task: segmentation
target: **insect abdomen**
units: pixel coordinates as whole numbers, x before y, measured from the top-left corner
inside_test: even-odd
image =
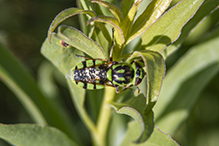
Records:
[[[73,74],[73,80],[78,86],[83,88],[86,89],[100,89],[104,88],[105,83],[106,79],[106,71],[104,65],[105,62],[100,60],[88,60],[80,62],[73,70],[72,68]]]

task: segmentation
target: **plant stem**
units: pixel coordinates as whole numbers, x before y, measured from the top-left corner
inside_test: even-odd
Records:
[[[115,88],[109,87],[105,87],[105,89],[104,98],[101,106],[100,113],[97,123],[97,132],[94,136],[95,144],[97,145],[106,146],[106,138],[108,127],[112,112],[112,107],[108,104],[113,101],[115,96]]]

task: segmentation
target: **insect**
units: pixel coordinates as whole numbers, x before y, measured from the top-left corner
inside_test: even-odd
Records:
[[[76,55],[76,57],[82,57],[86,59],[86,60],[79,63],[74,67],[72,68],[70,72],[67,76],[77,85],[82,88],[87,89],[101,89],[107,86],[115,87],[116,88],[116,92],[118,93],[127,89],[133,86],[135,86],[139,89],[136,85],[140,84],[146,73],[145,72],[142,65],[144,61],[140,60],[135,60],[130,63],[121,62],[113,61],[112,58],[113,46],[113,42],[112,45],[110,53],[110,61],[102,59],[96,58],[97,59],[92,59],[88,57]],[[119,87],[123,87],[123,88],[120,92]]]

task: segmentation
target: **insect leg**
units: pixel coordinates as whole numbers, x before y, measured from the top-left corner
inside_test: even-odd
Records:
[[[77,55],[78,54],[74,55],[77,57],[81,57],[86,59],[93,60],[93,59],[85,56]]]
[[[139,59],[137,59],[133,60],[130,64],[132,65],[134,63],[139,63],[137,62],[141,63],[140,62],[143,63],[144,63],[144,61]]]
[[[119,92],[126,91],[124,90],[130,89],[134,92],[131,88],[131,87],[135,85],[131,85],[127,87],[126,87],[122,90]],[[138,89],[138,93],[140,93],[140,88],[138,86],[134,86]]]
[[[99,58],[97,58],[93,59],[85,56],[77,55],[78,54],[74,55],[77,57],[81,57],[89,60],[97,60],[106,61],[107,63],[107,60]]]
[[[118,85],[114,85],[111,81],[109,81],[105,84],[108,86],[110,86],[116,88],[116,93],[117,93],[121,92],[119,90],[119,86]]]
[[[114,87],[116,88],[116,93],[117,93],[121,92],[119,90],[119,86]]]

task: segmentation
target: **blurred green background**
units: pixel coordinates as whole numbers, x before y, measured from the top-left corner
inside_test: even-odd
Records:
[[[24,64],[35,78],[36,82],[39,82],[40,75],[40,68],[47,66],[54,70],[54,68],[48,62],[40,53],[40,49],[43,42],[47,36],[47,31],[51,22],[58,13],[63,10],[70,7],[76,7],[76,1],[72,0],[9,0],[0,0],[0,43],[2,44],[12,52],[22,64]],[[8,124],[27,123],[34,123],[33,121],[17,98],[2,81],[0,76],[0,123]],[[84,129],[85,136],[88,135],[86,130],[83,125],[78,116],[71,100],[69,92],[65,84],[65,80],[62,82],[55,80],[54,81],[57,85],[58,90],[54,94],[58,93],[62,99],[59,100],[66,108],[69,112],[69,117],[75,120],[79,120],[79,127],[82,128],[82,134]],[[72,25],[77,28],[79,27],[79,23],[77,17],[73,17],[64,22],[65,24]],[[9,144],[0,139],[0,146],[7,146],[11,144]],[[60,78],[64,80],[64,77]],[[89,139],[87,142],[89,143]]]
[[[0,0],[0,43],[4,44],[29,70],[38,82],[40,65],[46,60],[40,53],[40,48],[47,35],[47,31],[52,20],[61,11],[70,7],[76,7],[76,2],[71,0]],[[189,117],[181,126],[173,137],[179,144],[189,146],[209,145],[213,146],[219,139],[219,72],[205,88],[200,95],[198,102],[195,104]],[[10,124],[21,123],[33,123],[33,122],[28,114],[17,99],[17,98],[0,80],[0,123]],[[200,42],[200,39],[218,27],[218,10],[214,13],[199,26],[196,31],[193,32],[189,38],[181,47],[181,48],[167,59],[167,70],[184,54],[194,45]],[[77,120],[79,124],[82,128],[86,136],[89,137],[86,130],[78,117],[65,84],[61,81],[65,77],[55,80],[60,97],[63,97],[60,100],[69,112],[69,116]],[[64,22],[67,24],[79,28],[78,17],[73,17]],[[5,146],[10,145],[0,139],[0,146]]]
[[[0,42],[10,50],[18,59],[22,63],[27,67],[36,80],[38,79],[38,70],[41,64],[46,59],[41,55],[40,50],[41,46],[47,35],[47,31],[49,26],[53,19],[58,13],[64,9],[71,7],[76,7],[75,1],[69,0],[37,0],[23,0],[19,1],[15,0],[0,0]],[[32,121],[25,111],[24,109],[17,99],[5,85],[0,81],[0,123],[23,123],[32,122]],[[70,19],[65,23],[78,27],[78,19]]]

